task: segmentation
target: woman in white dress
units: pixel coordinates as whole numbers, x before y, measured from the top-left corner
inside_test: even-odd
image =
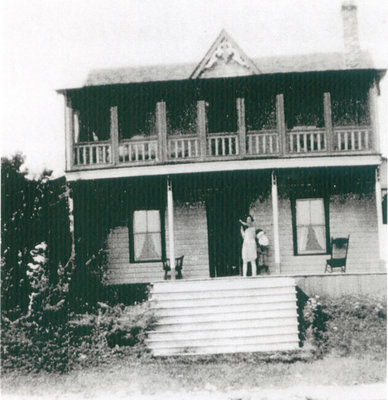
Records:
[[[243,276],[247,276],[247,267],[249,261],[251,264],[252,276],[257,275],[257,267],[256,262],[257,256],[256,233],[256,229],[254,225],[254,221],[253,217],[249,215],[246,220],[246,222],[240,221],[242,225],[240,229],[243,240],[242,250],[243,268]],[[244,230],[243,226],[246,226],[246,229]]]

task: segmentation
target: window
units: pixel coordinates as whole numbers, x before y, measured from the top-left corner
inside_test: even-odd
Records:
[[[130,223],[130,262],[161,261],[164,257],[164,237],[162,234],[162,223],[161,212],[158,210],[137,210],[133,212],[132,219]]]
[[[293,219],[294,241],[294,255],[317,254],[323,254],[327,253],[328,245],[328,223],[327,206],[325,200],[322,198],[306,198],[302,199],[295,199],[293,206]]]

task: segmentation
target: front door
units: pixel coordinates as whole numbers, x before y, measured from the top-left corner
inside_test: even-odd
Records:
[[[244,217],[246,210],[245,198],[239,190],[235,190],[228,188],[212,188],[208,193],[206,206],[207,210],[209,258],[210,277],[219,277],[239,274],[242,240],[240,232],[240,228],[239,219]]]

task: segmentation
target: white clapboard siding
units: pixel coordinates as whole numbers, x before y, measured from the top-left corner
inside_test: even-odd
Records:
[[[204,280],[154,282],[152,289],[150,299],[158,322],[148,337],[147,344],[155,356],[243,352],[295,350],[299,348],[295,282],[292,278],[276,277],[262,277],[244,278],[236,277],[232,278],[204,279]]]

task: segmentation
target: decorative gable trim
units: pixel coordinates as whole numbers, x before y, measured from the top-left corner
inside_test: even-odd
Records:
[[[260,72],[256,65],[253,62],[242,50],[226,31],[223,29],[205,56],[192,73],[190,77],[192,79],[211,77],[243,76],[248,75],[259,74]]]

